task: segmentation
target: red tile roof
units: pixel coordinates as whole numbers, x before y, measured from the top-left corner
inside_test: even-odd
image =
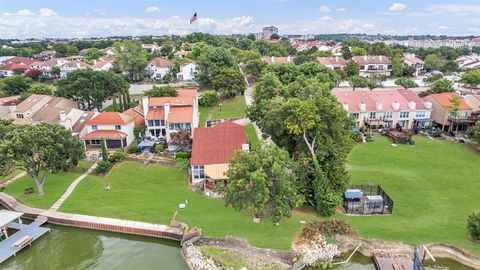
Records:
[[[91,132],[80,139],[83,140],[103,140],[101,139],[108,140],[120,140],[127,137],[128,135],[120,131],[116,130],[96,130],[92,132]]]
[[[325,65],[345,65],[346,63],[345,59],[342,57],[317,57],[317,60],[320,64]]]
[[[438,94],[433,94],[431,95],[442,107],[446,108],[452,105],[452,104],[450,101],[453,95],[458,96],[456,93],[440,93]],[[461,97],[460,99],[460,110],[473,110],[473,108],[466,103]]]
[[[23,64],[28,65],[34,62],[35,62],[35,60],[28,58],[24,57],[20,57],[16,56],[8,59],[2,62],[5,64],[12,63]]]
[[[88,125],[124,125],[129,123],[133,121],[135,119],[122,113],[116,112],[103,112],[89,120]]]
[[[177,96],[175,97],[154,97],[149,99],[149,107],[155,107],[162,106],[166,103],[175,104],[186,104],[193,105],[196,99],[197,95],[197,90],[177,90]]]
[[[226,122],[210,128],[196,128],[194,131],[194,138],[193,142],[191,164],[196,165],[223,164],[228,163],[234,152],[234,151],[242,149],[242,145],[247,143],[246,133],[244,127],[232,122]]]
[[[297,58],[292,56],[288,57],[280,57],[268,56],[264,56],[262,57],[263,61],[264,61],[269,64],[284,63],[294,63],[294,59]]]
[[[192,123],[193,121],[193,106],[172,106],[171,105],[169,114],[167,119],[168,123]]]
[[[164,120],[164,109],[162,108],[157,108],[153,109],[149,109],[147,115],[146,119],[149,120]]]
[[[8,63],[8,64],[1,66],[0,65],[0,70],[7,70],[11,71],[20,70],[25,70],[23,71],[30,69],[30,67],[29,66],[24,64]]]
[[[356,63],[360,65],[375,64],[391,64],[391,61],[385,56],[378,56],[371,55],[367,56],[353,56],[352,58]]]
[[[161,57],[157,57],[153,59],[148,63],[155,65],[154,66],[163,68],[166,67],[170,67],[174,65],[172,62],[166,59],[160,58]]]
[[[140,105],[137,106],[129,109],[125,111],[124,110],[124,114],[134,119],[133,121],[135,122],[135,126],[140,126],[145,124],[144,119],[145,121],[144,116],[142,110],[142,106]]]
[[[417,64],[423,64],[424,62],[423,60],[417,57],[413,54],[407,53],[405,53],[403,54],[404,60]]]

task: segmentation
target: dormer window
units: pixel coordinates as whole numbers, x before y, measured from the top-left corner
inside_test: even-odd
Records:
[[[98,126],[96,125],[92,125],[92,130],[94,131],[98,129]]]
[[[115,125],[115,130],[121,130],[121,125]]]
[[[17,119],[23,119],[24,117],[24,115],[20,113],[17,113],[16,116]]]

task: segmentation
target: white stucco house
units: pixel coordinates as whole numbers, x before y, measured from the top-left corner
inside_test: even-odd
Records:
[[[171,61],[158,57],[156,57],[150,61],[145,69],[145,71],[147,75],[150,79],[157,80],[161,80],[170,70],[174,65]]]
[[[196,76],[198,73],[198,66],[194,63],[186,63],[180,66],[180,71],[176,76],[179,81],[194,81]]]

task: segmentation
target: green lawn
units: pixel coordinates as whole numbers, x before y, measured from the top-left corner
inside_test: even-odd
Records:
[[[468,238],[466,223],[467,215],[474,210],[480,210],[480,155],[470,150],[469,146],[440,140],[430,140],[425,137],[416,136],[416,146],[399,145],[394,148],[386,137],[377,137],[375,143],[359,144],[352,150],[349,157],[350,163],[351,183],[370,183],[379,184],[390,196],[394,201],[393,216],[382,216],[346,217],[342,215],[337,215],[349,222],[360,235],[365,237],[396,241],[402,241],[416,244],[438,242],[453,244],[471,251],[480,256],[480,245],[472,243]]]
[[[102,109],[104,110],[101,111],[106,112],[114,112],[113,104],[111,105],[110,105]]]
[[[199,127],[205,127],[206,125],[207,118],[210,111],[215,108],[215,106],[209,107],[200,106],[199,109],[200,116],[199,119]]]
[[[61,207],[60,211],[149,222],[168,224],[176,211],[178,211],[177,220],[188,223],[190,227],[196,226],[202,228],[205,235],[216,237],[232,235],[246,238],[255,246],[283,249],[289,249],[291,241],[301,227],[300,220],[310,220],[298,212],[292,218],[287,219],[278,226],[274,226],[267,219],[259,224],[254,224],[250,215],[237,212],[230,208],[225,207],[223,201],[207,198],[199,193],[191,191],[187,183],[187,174],[184,170],[154,165],[143,168],[140,163],[130,162],[123,162],[109,173],[106,177],[90,176],[83,180],[72,194]],[[178,204],[188,201],[186,209],[179,209]],[[107,183],[111,183],[111,191],[104,191],[104,187]]]
[[[252,148],[256,148],[260,143],[259,139],[255,131],[254,127],[252,123],[245,125],[246,134],[248,139],[248,140],[250,143]]]
[[[82,174],[83,170],[91,166],[93,163],[89,161],[81,161],[78,168],[71,172],[62,172],[55,174],[50,174],[47,178],[44,187],[45,196],[38,196],[36,193],[28,195],[23,194],[26,188],[34,188],[35,192],[37,192],[36,186],[31,176],[27,175],[19,179],[6,187],[5,192],[15,197],[20,201],[25,204],[33,207],[47,209],[51,207],[63,194],[71,183],[75,179]]]
[[[222,106],[221,107],[216,109],[212,117],[212,120],[224,119],[233,118],[241,118],[246,116],[246,111],[247,107],[245,102],[245,98],[243,96],[239,96],[229,99],[228,99],[221,101]]]

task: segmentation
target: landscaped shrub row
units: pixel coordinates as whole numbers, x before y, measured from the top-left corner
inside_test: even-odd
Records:
[[[97,169],[96,167],[95,173],[99,175],[105,175],[111,168],[114,163],[120,162],[124,160],[125,158],[125,154],[124,150],[120,149],[117,149],[113,154],[108,157],[108,160],[103,160],[98,162]]]
[[[478,241],[480,241],[480,211],[476,211],[478,212],[474,212],[468,216],[467,227],[471,236],[473,240]]]

